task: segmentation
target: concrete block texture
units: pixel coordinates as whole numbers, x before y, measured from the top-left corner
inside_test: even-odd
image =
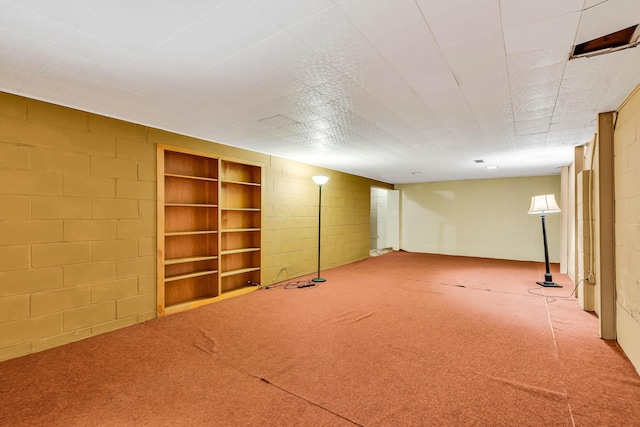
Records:
[[[262,164],[267,179],[263,181],[263,277],[268,283],[314,272],[316,268],[318,188],[311,180],[312,175],[330,175],[330,182],[323,187],[323,269],[362,259],[368,255],[370,185],[392,188],[387,184],[152,128],[0,92],[0,265],[0,361],[64,344],[156,317],[157,219],[157,144],[161,143]]]

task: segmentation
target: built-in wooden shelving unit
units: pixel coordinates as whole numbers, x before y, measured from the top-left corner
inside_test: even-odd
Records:
[[[188,150],[159,145],[158,150],[158,316],[185,310],[213,302],[221,298],[255,289],[249,282],[261,283],[262,269],[262,166],[213,156]]]

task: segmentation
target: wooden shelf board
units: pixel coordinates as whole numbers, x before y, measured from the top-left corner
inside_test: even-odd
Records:
[[[203,230],[201,231],[193,231],[173,232],[167,232],[163,235],[168,236],[176,236],[191,235],[210,234],[214,234],[218,232],[219,231],[211,230]]]
[[[217,182],[219,180],[216,178],[205,177],[186,175],[167,173],[165,173],[165,177],[171,177],[187,179],[200,180],[213,182]]]
[[[246,268],[229,271],[226,271],[221,273],[221,277],[226,277],[241,274],[260,270],[260,267],[253,267],[249,268]]]
[[[173,276],[165,277],[165,283],[189,278],[198,277],[206,275],[209,275],[218,273],[218,271],[216,270],[206,270],[204,271],[200,271],[184,274]]]
[[[164,265],[170,265],[184,263],[194,262],[201,261],[214,260],[218,258],[217,256],[200,256],[198,257],[187,257],[181,258],[167,259],[164,261]]]
[[[164,207],[192,207],[213,208],[217,208],[218,206],[219,205],[213,204],[200,204],[180,203],[165,203]]]
[[[236,208],[226,207],[222,207],[221,210],[224,211],[235,211],[254,212],[259,212],[262,210],[259,208]]]
[[[245,248],[230,250],[225,250],[221,251],[221,255],[226,255],[251,252],[258,251],[260,251],[260,248],[256,247],[251,247],[253,248]]]
[[[247,182],[241,181],[237,181],[221,179],[220,181],[224,184],[232,184],[243,185],[260,187],[262,185],[259,183]]]
[[[241,229],[222,229],[221,231],[222,233],[237,232],[248,232],[259,231],[262,229],[258,228],[243,228]]]
[[[261,288],[254,286],[243,286],[224,292],[222,295],[214,297],[204,297],[191,300],[175,304],[165,307],[164,311],[164,315],[173,314],[221,301],[230,298],[250,293]]]

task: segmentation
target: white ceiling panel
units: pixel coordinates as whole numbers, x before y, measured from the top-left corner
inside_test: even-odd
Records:
[[[505,52],[501,32],[491,32],[479,35],[475,38],[463,42],[450,44],[442,47],[445,58],[457,81],[463,87],[470,84],[484,81],[489,77],[495,81],[497,77],[504,81],[508,72]]]
[[[232,0],[190,0],[186,3],[150,0],[0,0],[0,86],[2,90],[188,135],[394,183],[554,174],[571,161],[574,145],[586,143],[594,134],[596,114],[615,109],[640,82],[640,48],[571,61],[567,60],[575,42],[599,36],[640,22],[638,0],[576,0],[523,2],[519,0]],[[500,167],[490,172],[472,161],[480,157]]]
[[[581,11],[583,6],[584,0],[565,0],[561,1],[555,0],[541,0],[533,1],[511,0],[501,0],[500,3],[503,25],[505,28],[509,28],[546,20],[556,17]]]
[[[56,0],[55,2],[47,0],[11,0],[11,2],[24,8],[61,23],[72,28],[76,28],[89,17],[104,0],[86,0],[81,2],[74,0]]]
[[[63,43],[70,37],[73,32],[73,28],[63,24],[45,16],[39,14],[8,1],[0,3],[0,27],[1,29],[22,35],[22,28],[37,28],[38,30],[28,35],[28,38],[43,43],[54,45],[58,45]]]
[[[447,5],[439,10],[432,7],[432,2],[417,0],[439,45],[442,46],[474,38],[485,33],[492,33],[502,29],[500,18],[499,2],[495,0],[472,0],[441,2]]]
[[[90,16],[82,22],[78,29],[96,38],[104,40],[139,55],[143,54],[182,29],[206,12],[213,9],[220,4],[223,0],[194,0],[189,2],[189,8],[178,2],[159,2],[151,0],[138,0],[134,2],[123,0],[101,1],[98,6]],[[67,1],[67,3],[83,3],[75,1]],[[114,25],[117,25],[117,31],[114,31]]]
[[[640,23],[640,3],[636,0],[608,0],[610,1],[600,3],[586,10],[582,15],[581,23],[576,40],[576,44],[578,44],[607,35],[614,32]]]
[[[378,33],[369,35],[368,39],[378,52],[387,60],[392,63],[403,58],[414,56],[418,53],[423,52],[432,52],[438,50],[438,46],[423,18],[418,15],[417,17],[398,28],[391,29],[387,28],[379,29]]]
[[[189,73],[203,69],[215,64],[255,44],[276,34],[282,30],[274,21],[245,0],[239,0],[232,2],[225,2],[213,11],[194,21],[188,26],[163,42],[144,55],[145,59],[167,66],[171,66]],[[232,38],[227,35],[238,27],[244,30]]]
[[[302,22],[327,9],[334,7],[336,5],[330,0],[307,0],[303,1],[295,0],[249,0],[264,13],[272,18],[282,26],[286,28],[293,26]]]
[[[369,0],[346,0],[338,4],[341,10],[358,29],[362,33],[367,37],[372,38],[382,33],[404,28],[408,22],[415,20],[416,17],[420,15],[420,11],[416,5],[415,0],[377,0],[373,2]],[[380,26],[381,21],[385,23],[384,28]]]
[[[574,43],[575,37],[580,19],[582,13],[574,13],[566,15],[560,16],[546,20],[518,26],[506,28],[504,30],[505,46],[507,54],[513,54],[564,47],[568,55],[570,48]]]

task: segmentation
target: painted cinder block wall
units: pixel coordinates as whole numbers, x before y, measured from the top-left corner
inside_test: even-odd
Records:
[[[323,189],[323,269],[367,258],[369,251],[370,186],[392,188],[388,184],[269,156],[0,92],[0,360],[17,357],[151,319],[156,316],[156,149],[158,142],[263,164],[265,168],[263,280],[267,283],[313,273],[317,262],[317,230],[318,188],[311,180],[311,175],[324,174],[331,178]]]
[[[640,202],[640,85],[619,108],[614,133],[615,216],[615,266],[616,288],[616,323],[617,339],[623,349],[636,368],[640,373]]]

